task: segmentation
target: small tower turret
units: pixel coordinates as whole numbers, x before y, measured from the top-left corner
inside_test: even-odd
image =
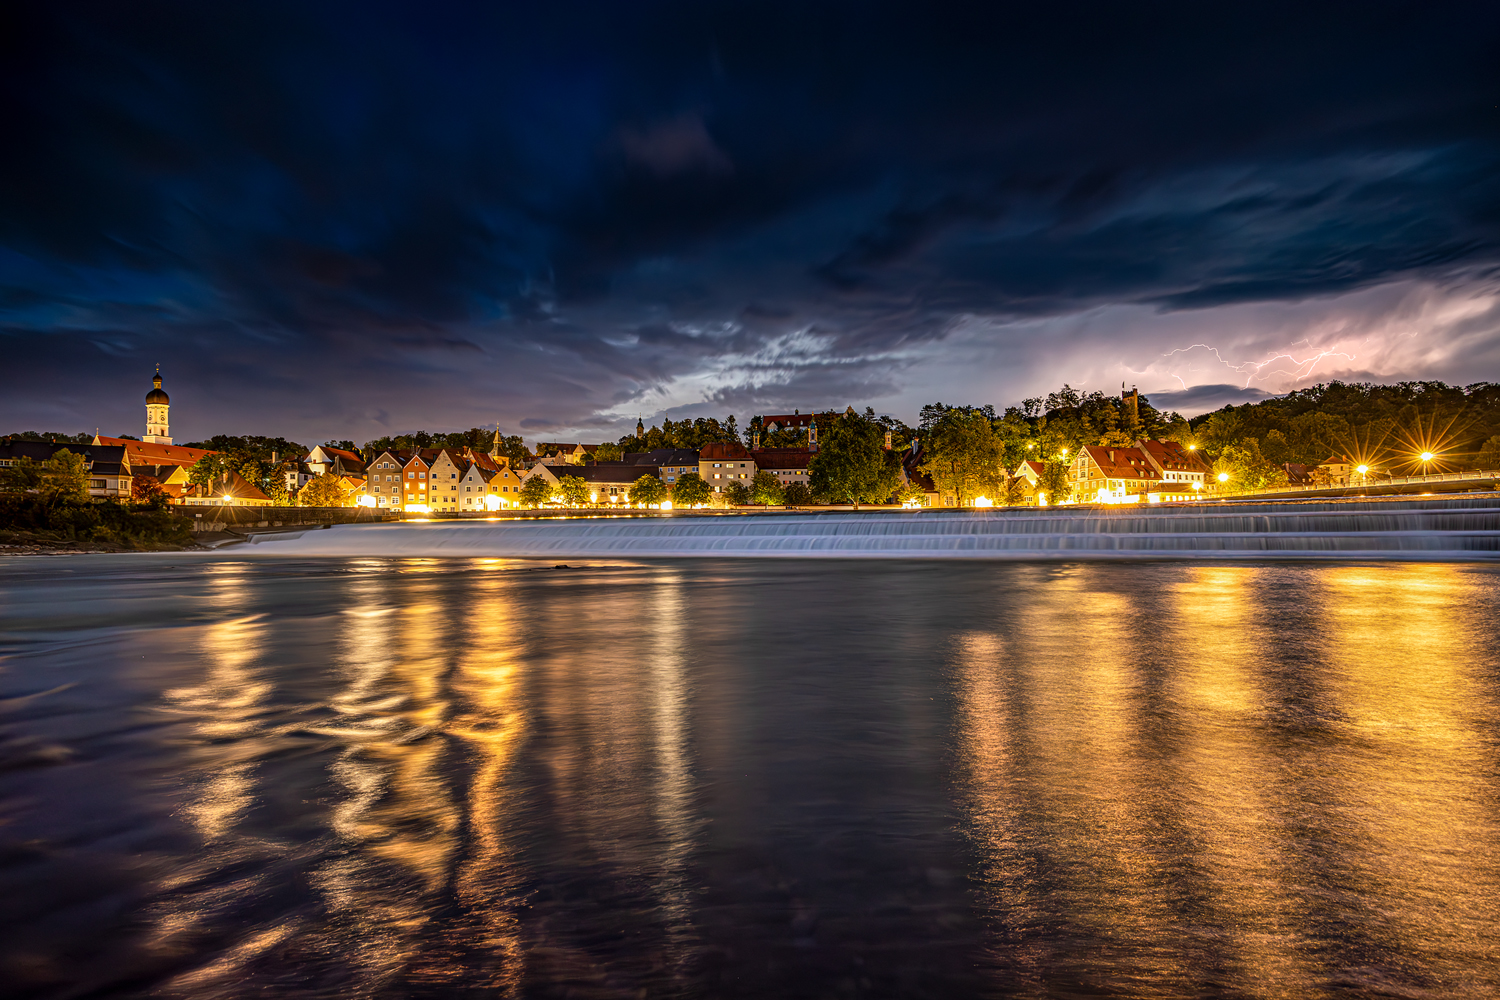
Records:
[[[172,445],[169,427],[169,411],[170,401],[168,395],[162,388],[162,378],[158,364],[153,379],[153,389],[146,395],[147,422],[146,433],[142,438],[143,442]]]

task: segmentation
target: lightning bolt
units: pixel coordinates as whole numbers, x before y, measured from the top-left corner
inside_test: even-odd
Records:
[[[1196,349],[1204,349],[1213,355],[1215,359],[1229,369],[1245,376],[1245,388],[1249,387],[1252,381],[1266,379],[1274,375],[1291,376],[1295,382],[1310,378],[1319,362],[1328,357],[1339,357],[1353,361],[1357,356],[1345,352],[1330,350],[1316,350],[1312,356],[1300,358],[1288,352],[1274,354],[1262,360],[1237,362],[1225,359],[1218,349],[1206,344],[1198,343],[1187,347],[1174,349],[1161,356],[1168,357]],[[1276,368],[1266,371],[1268,367],[1284,359],[1294,364],[1292,369]],[[1305,340],[1290,345],[1306,344]]]

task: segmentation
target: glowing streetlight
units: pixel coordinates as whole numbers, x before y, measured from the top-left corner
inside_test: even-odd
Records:
[[[1225,483],[1229,480],[1230,476],[1227,472],[1222,472],[1217,475],[1217,480],[1221,483]]]
[[[1369,470],[1367,465],[1358,465],[1356,471],[1362,475],[1366,474]]]
[[[988,508],[993,506],[993,502],[984,496],[975,497],[974,504],[975,508]]]
[[[1188,450],[1191,451],[1195,451],[1196,449],[1196,445],[1194,444],[1189,444],[1188,446]]]

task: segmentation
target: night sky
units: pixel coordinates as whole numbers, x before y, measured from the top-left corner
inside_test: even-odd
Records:
[[[1328,379],[1500,381],[1500,4],[1149,4],[604,4],[301,3],[11,3],[0,16],[0,337],[5,351],[0,428],[142,434],[151,368],[162,364],[179,442],[219,433],[283,434],[305,442],[492,424],[527,438],[616,438],[637,419],[869,405],[912,422],[924,401],[1012,404],[1063,384],[1117,392],[1123,380],[1187,414]]]

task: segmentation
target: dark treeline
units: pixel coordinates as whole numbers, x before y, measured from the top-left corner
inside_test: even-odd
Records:
[[[1257,403],[1229,406],[1191,420],[1192,441],[1215,458],[1236,450],[1256,454],[1268,467],[1291,463],[1312,467],[1336,455],[1394,475],[1436,471],[1462,471],[1500,468],[1500,385],[1483,381],[1459,388],[1440,382],[1405,382],[1387,385],[1331,381]],[[1424,451],[1435,456],[1429,463],[1420,458]]]

